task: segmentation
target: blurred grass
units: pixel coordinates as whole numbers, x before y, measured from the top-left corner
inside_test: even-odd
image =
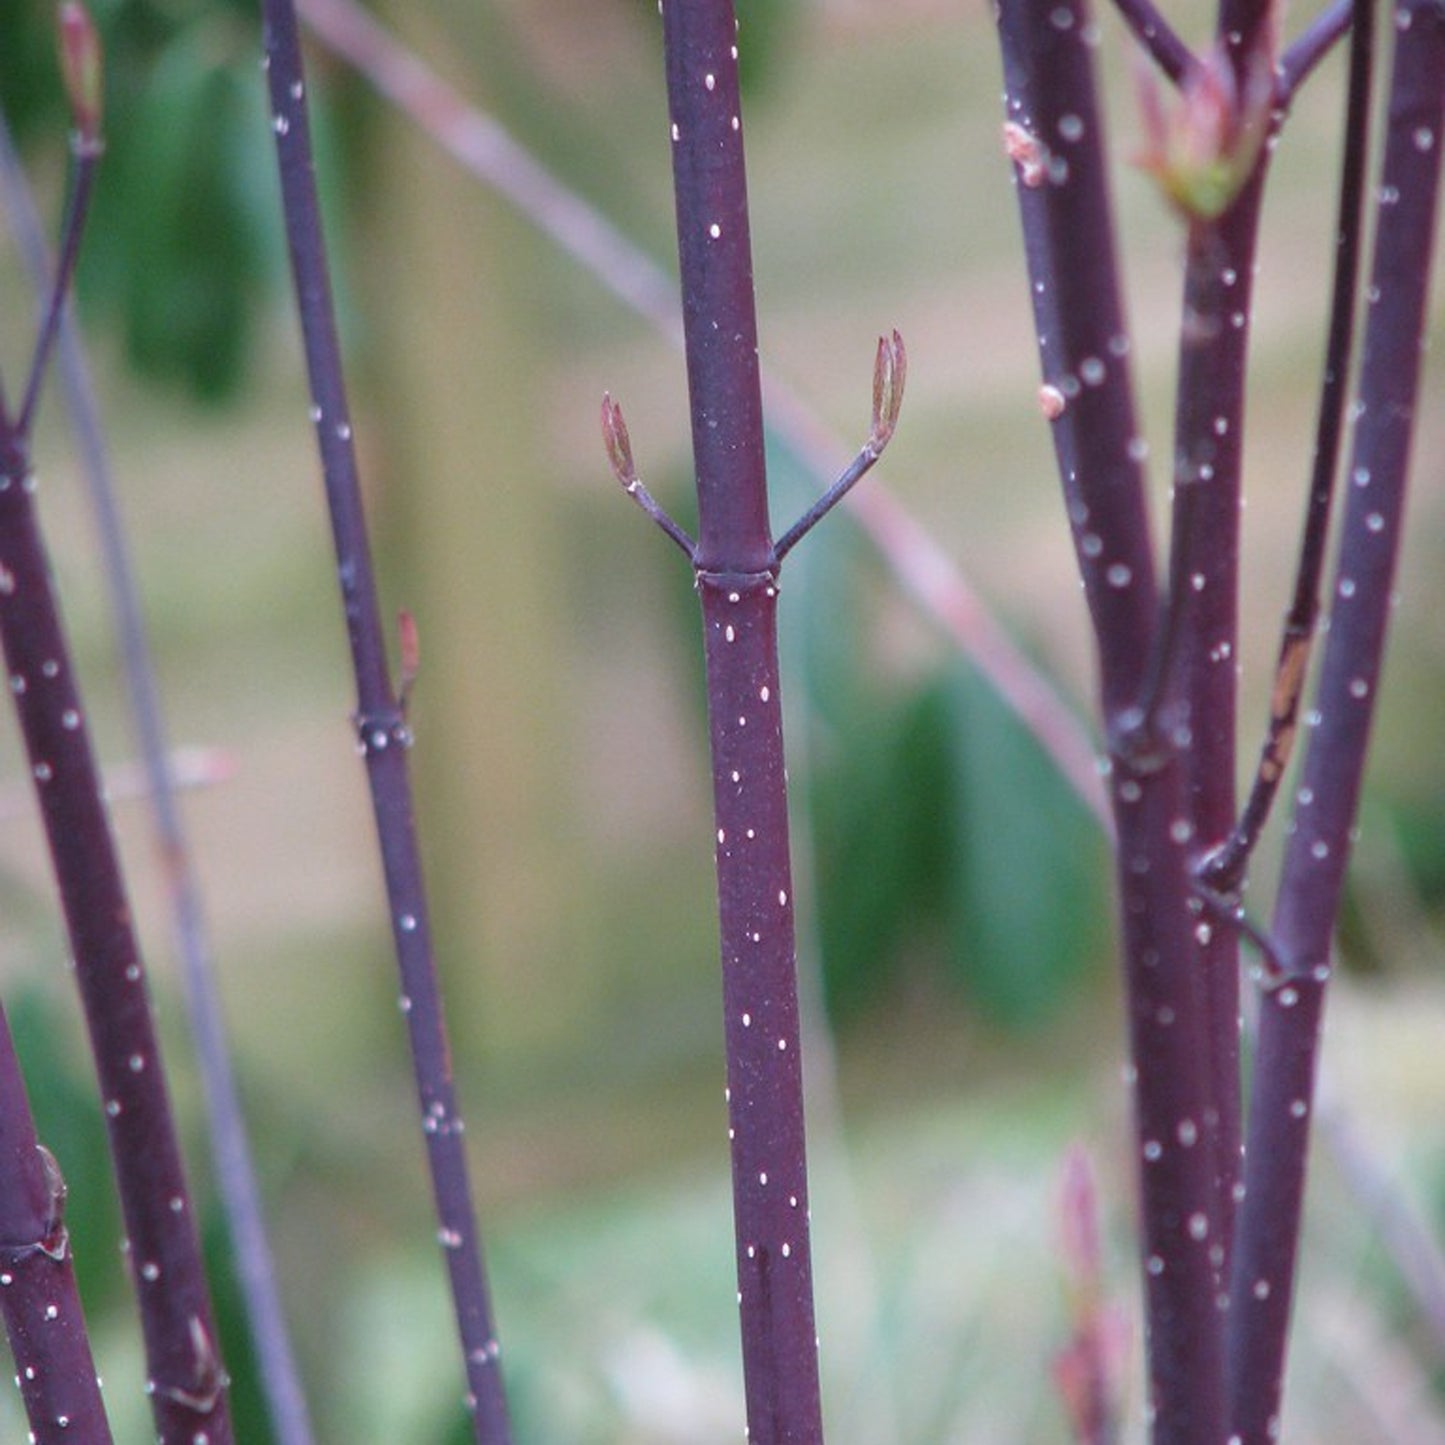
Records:
[[[734,1440],[739,1429],[706,788],[692,598],[684,568],[615,493],[595,433],[600,391],[621,395],[645,474],[682,517],[689,511],[684,378],[675,357],[400,124],[371,110],[359,121],[347,295],[355,297],[357,413],[392,607],[414,606],[423,620],[423,674],[415,702],[424,834],[439,899],[456,1053],[523,1437],[575,1443]],[[346,715],[352,701],[291,321],[263,316],[258,361],[243,397],[227,411],[202,411],[140,388],[101,341],[106,410],[176,740],[224,749],[236,775],[185,800],[297,1329],[329,1439],[444,1441],[456,1391],[408,1093],[365,797]],[[1081,708],[1091,695],[1091,665],[1042,425],[1012,200],[998,145],[998,65],[983,8],[855,3],[804,7],[746,114],[764,355],[844,436],[862,436],[873,336],[896,324],[910,343],[910,396],[881,478],[904,496]],[[832,1060],[815,1048],[815,1215],[824,1357],[835,1443],[1062,1440],[1063,1424],[1042,1374],[1063,1330],[1047,1208],[1064,1143],[1082,1129],[1108,1166],[1114,1279],[1132,1302],[1118,1011],[1104,946],[1083,929],[1063,961],[1035,958],[1046,990],[1082,979],[1020,1033],[1001,1030],[952,967],[941,916],[905,918]],[[1435,738],[1445,642],[1430,586],[1445,529],[1438,479],[1445,415],[1432,404],[1421,419],[1416,516],[1352,908],[1352,951],[1384,977],[1332,1005],[1344,1076],[1382,1146],[1438,1213],[1445,1194],[1438,1112],[1439,900],[1419,884],[1445,849],[1426,823],[1445,815]],[[667,148],[650,7],[571,3],[507,7],[513,74],[478,47],[492,22],[436,0],[405,12],[427,56],[514,123],[658,257],[670,256]],[[1243,658],[1252,717],[1261,717],[1307,452],[1328,240],[1322,221],[1340,67],[1332,61],[1295,111],[1273,180],[1257,314]],[[1440,1368],[1400,1304],[1355,1207],[1319,1167],[1288,1434],[1325,1442],[1439,1438],[1386,1412]],[[787,613],[847,636],[836,657],[791,637],[794,776],[800,801],[826,772],[850,716],[865,740],[939,674],[945,647],[900,601],[837,520],[811,571],[790,561]],[[84,1078],[38,841],[9,735],[0,971],[44,1006],[28,1040],[53,1106]],[[44,507],[104,757],[128,757],[93,546],[54,396],[41,449]],[[1117,181],[1143,399],[1156,456],[1166,456],[1179,238],[1142,180],[1120,164]],[[140,806],[117,809],[198,1171],[206,1173],[160,894]],[[112,1401],[134,1397],[134,1350],[122,1322],[102,1326]],[[1131,147],[1119,28],[1106,21],[1117,154]],[[115,1259],[85,1241],[102,1301],[121,1297]],[[802,901],[827,895],[804,830],[799,838]],[[375,214],[408,172],[418,182],[406,216]],[[64,1164],[74,1180],[94,1161],[79,1141]]]

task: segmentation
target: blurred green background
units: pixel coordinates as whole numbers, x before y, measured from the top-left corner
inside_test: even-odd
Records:
[[[423,639],[414,758],[453,1041],[521,1441],[704,1443],[740,1434],[701,668],[691,579],[610,479],[595,422],[603,389],[621,398],[647,483],[685,524],[691,515],[685,379],[673,352],[324,52],[312,51],[312,74],[357,422],[388,611],[413,610]],[[348,722],[352,693],[282,250],[252,4],[96,0],[110,55],[109,151],[82,270],[81,297],[175,744],[220,750],[229,775],[185,799],[289,1306],[323,1439],[425,1445],[463,1438],[363,780]],[[967,663],[907,602],[855,525],[840,514],[789,561],[783,610],[814,1157],[814,1211],[825,1388],[834,1445],[1065,1439],[1046,1367],[1068,1331],[1051,1205],[1064,1147],[1081,1136],[1101,1166],[1117,1300],[1133,1311],[1128,1151],[1105,856],[1087,812]],[[1089,712],[1091,661],[1036,386],[1016,218],[1000,145],[998,61],[986,8],[931,0],[738,0],[763,357],[847,441],[865,435],[874,337],[895,325],[908,341],[911,378],[900,431],[878,474],[952,556],[1081,718]],[[1445,1143],[1438,1128],[1445,783],[1437,748],[1445,633],[1433,583],[1445,553],[1438,376],[1420,418],[1417,502],[1331,1021],[1330,1079],[1418,1207],[1445,1223]],[[391,0],[376,12],[669,269],[671,201],[656,7],[642,0]],[[1297,104],[1271,182],[1256,319],[1242,656],[1251,758],[1290,577],[1322,340],[1342,64],[1332,59]],[[146,1430],[95,1106],[17,742],[0,742],[0,971],[46,1136],[70,1179],[72,1224],[113,1408],[129,1439]],[[1360,1203],[1321,1152],[1286,1434],[1316,1441],[1445,1441],[1441,1344],[1422,1329]],[[1156,456],[1167,456],[1180,235],[1127,156],[1135,145],[1125,39],[1105,20],[1117,183],[1143,407]],[[56,388],[38,447],[45,515],[103,757],[118,769],[132,758],[92,528]],[[54,88],[46,3],[0,6],[0,96],[52,216],[63,192],[65,119]],[[201,1192],[209,1172],[156,862],[142,802],[116,807]],[[0,358],[17,389],[33,302],[7,251]],[[220,1285],[245,1440],[266,1440],[230,1284]],[[780,526],[805,506],[814,483],[780,450],[771,463]],[[1267,900],[1274,854],[1266,843],[1254,897]],[[1196,4],[1178,22],[1195,39],[1208,25]]]

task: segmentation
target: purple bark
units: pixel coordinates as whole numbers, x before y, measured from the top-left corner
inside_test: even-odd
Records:
[[[1286,973],[1263,997],[1249,1119],[1247,1193],[1240,1212],[1231,1291],[1230,1386],[1233,1428],[1245,1445],[1262,1445],[1277,1435],[1304,1183],[1319,1029],[1333,933],[1351,846],[1393,592],[1415,408],[1419,386],[1445,123],[1445,11],[1433,0],[1405,0],[1394,12],[1395,52],[1352,450],[1328,635],[1273,923],[1274,946]]]
[[[400,699],[392,686],[362,500],[316,190],[301,53],[294,6],[289,0],[264,0],[265,56],[288,240],[312,395],[312,412],[321,459],[358,698],[355,720],[371,793],[421,1118],[442,1250],[449,1279],[467,1386],[466,1400],[477,1445],[504,1445],[511,1439],[497,1337],[473,1201],[439,984],[437,980],[407,759],[411,738]]]
[[[111,1445],[111,1438],[75,1281],[68,1234],[63,1222],[64,1185],[55,1162],[39,1146],[8,1024],[0,1009],[0,1305],[34,1445]]]
[[[753,1445],[817,1445],[822,1435],[811,1269],[793,911],[776,631],[777,565],[769,524],[747,201],[737,76],[737,27],[731,0],[664,0],[663,16],[686,349],[699,512],[699,539],[692,558],[703,612],[716,818],[716,848],[737,1261],[748,1428]]]

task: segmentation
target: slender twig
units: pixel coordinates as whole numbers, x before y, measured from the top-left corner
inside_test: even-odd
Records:
[[[1223,1402],[1222,1328],[1217,1299],[1217,1179],[1210,1125],[1213,1107],[1188,873],[1188,809],[1176,735],[1166,726],[1147,739],[1138,732],[1141,700],[1156,639],[1159,597],[1150,545],[1140,442],[1134,412],[1099,110],[1093,80],[1093,22],[1081,0],[1061,6],[1046,0],[1011,0],[998,8],[1006,110],[1043,370],[1042,402],[1051,425],[1070,524],[1098,646],[1101,704],[1111,752],[1117,862],[1139,1151],[1150,1406],[1156,1445],[1217,1445]]]
[[[27,446],[8,426],[0,440],[0,638],[58,882],[99,1079],[141,1311],[156,1429],[165,1445],[188,1445],[198,1433],[221,1445],[232,1437],[195,1220],[191,1211],[139,952],[84,717],[34,512]]]
[[[674,346],[682,348],[682,328],[675,281],[604,216],[551,175],[492,118],[467,102],[351,0],[299,0],[299,12],[316,38],[349,63],[473,175],[505,197],[600,284]],[[896,582],[973,663],[1034,736],[1107,832],[1113,827],[1099,779],[1093,746],[1072,711],[996,620],[953,561],[894,495],[878,484],[847,497],[847,510],[878,551]],[[825,488],[846,464],[844,447],[777,376],[763,368],[763,387],[770,427],[799,464]]]
[[[1183,80],[1196,60],[1192,49],[1173,29],[1167,20],[1149,0],[1114,0],[1114,8],[1167,78],[1177,85]]]
[[[1283,52],[1278,70],[1280,95],[1286,103],[1350,28],[1355,11],[1354,0],[1333,0]]]
[[[1224,845],[1205,859],[1200,878],[1224,896],[1239,893],[1250,858],[1291,758],[1297,728],[1299,702],[1307,673],[1320,603],[1319,592],[1331,514],[1353,343],[1362,226],[1373,51],[1373,0],[1355,0],[1344,146],[1338,202],[1334,281],[1311,475],[1293,594],[1277,659],[1268,726],[1247,803]]]
[[[232,1434],[196,1222],[192,1214],[132,917],[34,506],[29,430],[79,242],[98,154],[98,107],[76,131],[74,180],[60,251],[63,261],[44,309],[22,419],[0,416],[0,641],[59,888],[99,1080],[140,1308],[154,1421],[162,1445],[181,1445],[203,1435],[213,1445],[229,1445]],[[83,13],[68,5],[66,19]]]
[[[1432,0],[1405,0],[1395,11],[1395,47],[1369,295],[1355,414],[1356,419],[1329,628],[1290,837],[1287,844],[1271,934],[1293,978],[1262,997],[1250,1112],[1247,1190],[1240,1212],[1231,1288],[1230,1373],[1231,1429],[1248,1445],[1274,1438],[1278,1428],[1318,1041],[1332,936],[1351,845],[1392,597],[1420,372],[1445,126],[1445,15]]]
[[[16,429],[27,436],[31,434],[47,365],[58,337],[79,252],[84,217],[87,212],[102,147],[98,143],[81,141],[76,148],[78,163],[73,169],[67,219],[62,229],[62,245],[53,283],[45,294],[45,308],[39,340],[35,348],[21,410],[16,420]]]
[[[831,486],[777,541],[774,548],[775,561],[779,562],[831,511],[874,466],[894,433],[906,382],[906,352],[900,334],[895,329],[890,336],[879,340],[875,362],[872,423],[869,437],[854,459]]]
[[[112,1445],[74,1273],[69,1235],[63,1220],[65,1186],[56,1160],[39,1144],[8,1023],[0,1008],[0,1303],[33,1445]]]
[[[478,1445],[504,1445],[510,1438],[498,1343],[477,1228],[432,945],[407,760],[410,732],[391,679],[365,521],[316,189],[296,13],[290,0],[266,0],[263,9],[266,67],[290,254],[312,396],[312,411],[321,459],[358,697],[355,721],[371,790],[401,984],[401,1005],[407,1024],[442,1249],[447,1266],[468,1385],[467,1401]]]
[[[620,406],[607,394],[603,396],[601,418],[604,441],[615,476],[626,492],[691,562],[696,558],[697,543],[666,511],[653,497],[637,475],[628,430]]]
[[[308,1445],[312,1435],[298,1368],[289,1338],[264,1223],[264,1215],[228,1047],[199,888],[176,796],[180,785],[176,759],[168,746],[156,678],[96,400],[71,307],[59,309],[58,350],[62,380],[95,519],[113,619],[145,776],[142,788],[150,803],[164,879],[169,890],[175,941],[185,980],[191,1032],[206,1102],[209,1141],[259,1365],[259,1381],[279,1445]],[[5,122],[0,116],[0,182],[25,260],[41,294],[47,294],[51,269],[40,224]],[[106,776],[107,795],[114,800],[114,781]]]
[[[1412,1207],[1400,1184],[1362,1136],[1360,1126],[1337,1098],[1322,1094],[1315,1106],[1316,1129],[1354,1197],[1362,1202],[1395,1264],[1401,1284],[1413,1298],[1421,1318],[1427,1323],[1435,1341],[1437,1364],[1445,1347],[1445,1261],[1435,1237],[1422,1220],[1420,1212]]]

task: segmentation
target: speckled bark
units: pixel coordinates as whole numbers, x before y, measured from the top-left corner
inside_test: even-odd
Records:
[[[104,1410],[75,1281],[69,1238],[63,1222],[64,1187],[56,1165],[41,1153],[7,1022],[0,1009],[0,1303],[33,1445],[110,1445],[112,1438]]]
[[[663,15],[686,346],[699,509],[699,537],[693,559],[703,610],[716,816],[716,851],[740,1309],[749,1438],[757,1445],[815,1445],[822,1437],[811,1270],[792,894],[776,634],[776,566],[769,524],[744,160],[737,80],[737,29],[731,0],[665,0]]]
[[[1245,1445],[1263,1445],[1277,1438],[1321,1015],[1332,940],[1352,838],[1392,599],[1421,366],[1445,124],[1445,12],[1437,0],[1407,0],[1394,11],[1395,51],[1383,172],[1377,193],[1376,237],[1345,505],[1327,641],[1276,906],[1272,936],[1287,974],[1262,1000],[1248,1139],[1248,1191],[1240,1211],[1231,1292],[1230,1385],[1233,1430]]]
[[[24,439],[11,434],[0,445],[0,641],[58,884],[99,1081],[143,1328],[153,1414],[162,1445],[228,1445],[232,1438],[211,1307],[131,914],[36,518]]]
[[[1133,408],[1127,333],[1118,284],[1100,116],[1092,78],[1097,31],[1083,0],[1005,0],[998,12],[1005,73],[1006,143],[1015,167],[1043,374],[1042,405],[1050,420],[1069,519],[1098,647],[1102,719],[1111,757],[1111,796],[1117,828],[1116,860],[1138,1141],[1149,1392],[1155,1445],[1223,1445],[1223,1334],[1216,1281],[1221,1255],[1208,1013],[1201,979],[1188,865],[1195,837],[1181,752],[1189,739],[1173,695],[1148,708],[1161,602],[1150,544],[1140,440]]]
[[[264,7],[266,64],[289,244],[312,394],[312,415],[320,451],[338,566],[338,575],[357,687],[356,727],[371,791],[400,981],[400,1005],[406,1021],[443,1256],[448,1274],[467,1382],[466,1401],[478,1445],[505,1445],[511,1434],[499,1363],[500,1352],[482,1258],[432,945],[407,760],[410,732],[391,680],[362,502],[314,180],[303,72],[294,6],[287,0],[266,0]]]

